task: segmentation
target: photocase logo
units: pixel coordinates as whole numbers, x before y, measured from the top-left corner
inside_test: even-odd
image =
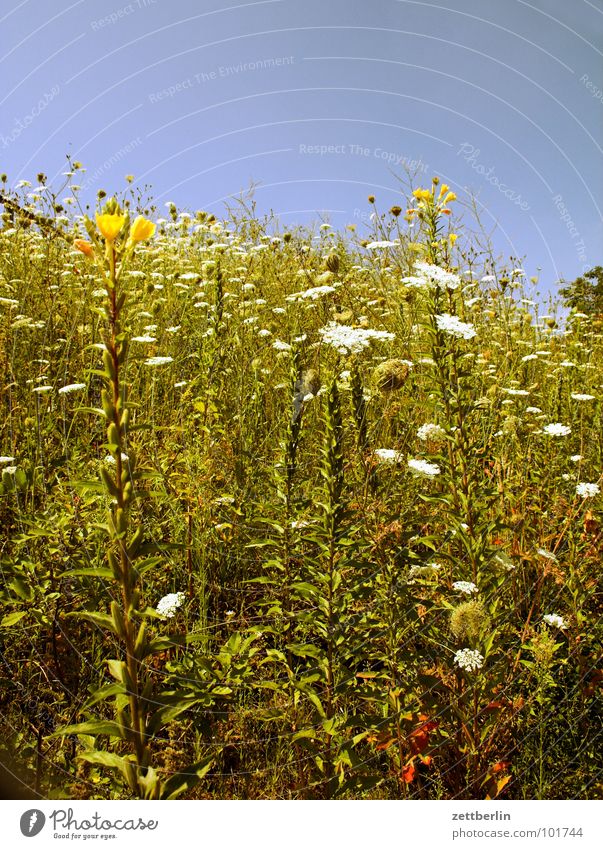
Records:
[[[42,830],[45,824],[46,818],[43,812],[38,809],[30,809],[23,813],[20,820],[20,828],[23,835],[29,837],[37,836]]]

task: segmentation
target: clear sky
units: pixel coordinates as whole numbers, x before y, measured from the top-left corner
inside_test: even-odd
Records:
[[[286,225],[312,220],[320,210],[336,229],[355,222],[361,233],[368,213],[367,194],[374,193],[382,210],[399,201],[398,178],[403,163],[416,166],[426,182],[436,173],[465,198],[468,190],[477,194],[486,228],[497,227],[493,242],[502,255],[527,256],[526,272],[541,268],[542,291],[552,287],[560,275],[569,279],[603,260],[603,0],[258,0],[238,3],[234,0],[0,0],[0,170],[8,172],[11,184],[44,171],[57,182],[68,153],[86,164],[82,193],[91,202],[100,186],[110,192],[123,187],[125,174],[134,173],[139,184],[150,184],[159,205],[169,200],[192,211],[203,208],[221,214],[224,200],[255,182],[258,209],[276,211]]]

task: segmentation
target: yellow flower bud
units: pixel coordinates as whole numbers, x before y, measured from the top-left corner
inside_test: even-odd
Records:
[[[99,231],[109,243],[114,242],[126,221],[126,217],[118,214],[103,214],[101,215],[96,215],[96,223]]]
[[[93,247],[91,243],[85,240],[81,239],[75,239],[74,242],[74,247],[90,258],[93,257],[94,253]]]
[[[152,237],[155,232],[156,226],[154,223],[142,216],[138,216],[133,223],[130,230],[129,241],[133,243],[144,241]]]

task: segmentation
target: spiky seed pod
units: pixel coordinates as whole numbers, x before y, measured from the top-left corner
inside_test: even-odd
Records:
[[[384,362],[377,366],[373,374],[373,378],[376,385],[381,392],[390,392],[401,388],[405,383],[409,374],[409,366],[401,360],[396,359],[392,359]]]
[[[321,382],[317,371],[313,369],[308,369],[303,375],[303,388],[306,394],[310,393],[316,395],[321,387]]]
[[[337,253],[331,252],[327,257],[325,261],[325,265],[328,271],[337,274],[339,270],[340,266],[340,259]]]
[[[488,615],[482,603],[476,599],[459,604],[452,612],[450,622],[451,631],[458,640],[473,640],[477,639],[481,632],[488,627],[490,620]]]

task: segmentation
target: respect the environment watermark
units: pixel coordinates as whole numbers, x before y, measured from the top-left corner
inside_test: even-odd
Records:
[[[105,160],[87,177],[86,181],[82,184],[82,188],[88,189],[92,187],[100,178],[111,170],[115,165],[119,163],[133,151],[143,144],[142,138],[137,136],[121,147]]]
[[[169,85],[148,95],[149,102],[156,103],[173,97],[185,91],[217,80],[260,71],[274,69],[293,65],[295,61],[295,56],[282,56],[276,57],[262,58],[254,61],[242,62],[231,65],[222,65],[210,70],[199,72]]]

